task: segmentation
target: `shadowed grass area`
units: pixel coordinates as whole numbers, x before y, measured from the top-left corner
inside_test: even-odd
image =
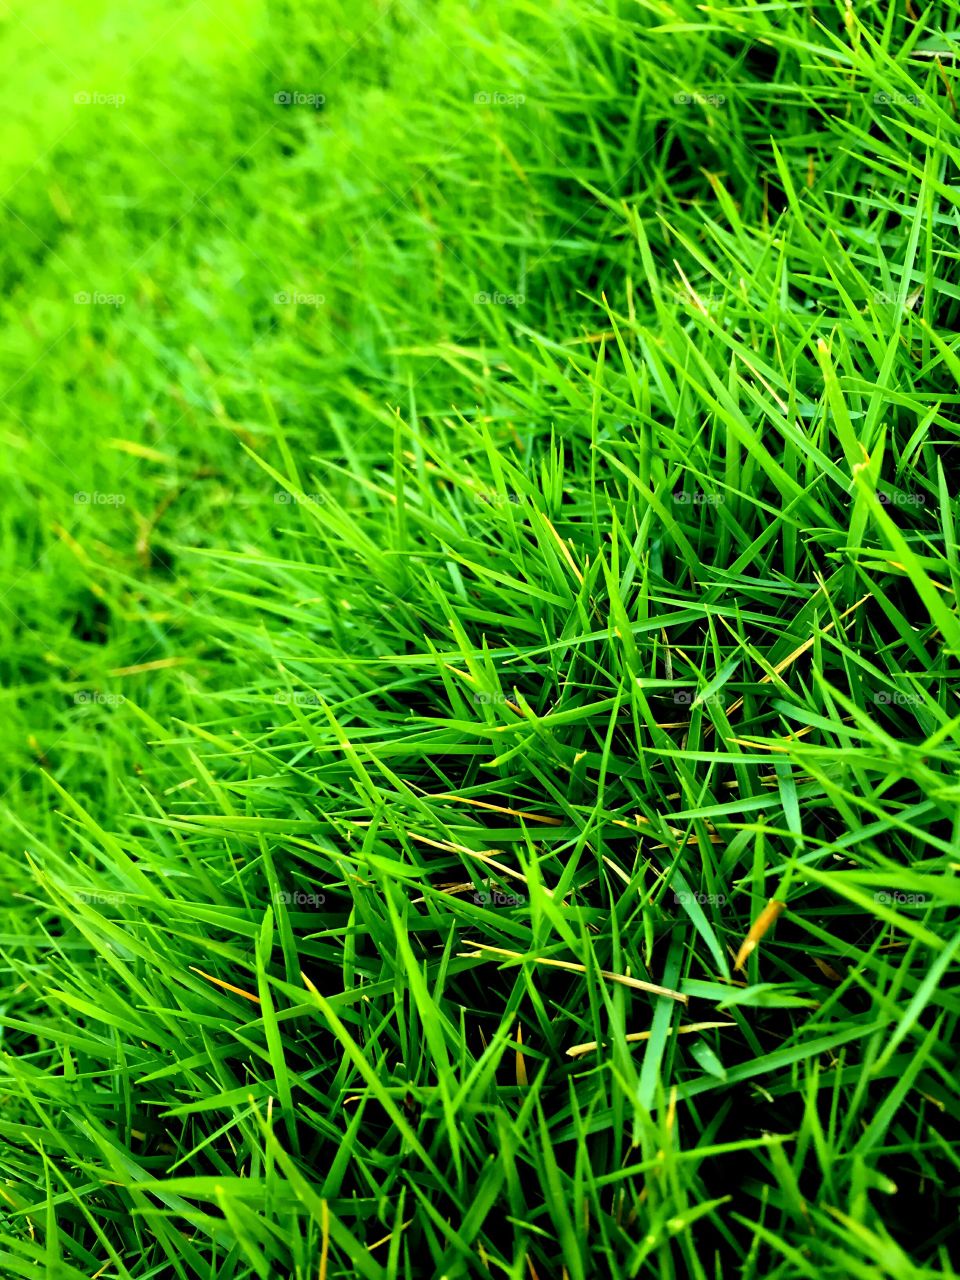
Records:
[[[421,3],[57,5],[4,9],[11,144],[3,163],[0,328],[0,759],[0,1277],[220,1280],[284,1277],[890,1277],[953,1276],[960,1102],[956,1078],[960,742],[958,589],[960,5],[604,3]]]

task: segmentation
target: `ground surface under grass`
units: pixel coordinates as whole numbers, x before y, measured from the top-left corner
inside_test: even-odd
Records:
[[[960,547],[960,3],[603,3],[146,0],[141,5],[5,0],[0,269],[0,1280],[235,1280],[502,1276],[517,1280],[949,1276],[958,1223],[960,944]]]

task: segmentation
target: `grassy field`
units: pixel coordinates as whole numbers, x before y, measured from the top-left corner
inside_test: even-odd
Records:
[[[908,1280],[955,1276],[960,1162],[960,701],[960,2],[685,0],[394,0],[144,0],[140,5],[4,0],[0,260],[0,1280],[416,1280],[421,1277]]]

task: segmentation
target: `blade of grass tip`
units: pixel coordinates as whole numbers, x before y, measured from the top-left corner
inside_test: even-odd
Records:
[[[410,1147],[436,1180],[442,1191],[455,1200],[455,1192],[416,1135],[377,1074],[328,1002],[305,974],[300,973],[307,991],[328,1024],[333,1035],[362,1078]]]
[[[550,1131],[539,1094],[536,1101],[536,1110],[540,1140],[539,1150],[542,1157],[541,1165],[544,1175],[542,1187],[547,1210],[562,1245],[565,1263],[573,1280],[586,1280],[583,1259],[583,1237],[573,1222],[568,1205],[568,1197],[565,1193]]]
[[[248,1223],[238,1210],[237,1205],[227,1196],[220,1186],[214,1188],[214,1196],[224,1218],[233,1231],[238,1244],[248,1263],[253,1269],[259,1280],[270,1280],[275,1274],[272,1262],[262,1251],[247,1228]]]
[[[907,1095],[913,1087],[917,1077],[926,1066],[934,1048],[940,1040],[945,1019],[949,1016],[945,1010],[931,1026],[923,1040],[909,1056],[906,1066],[873,1115],[869,1124],[856,1145],[856,1154],[864,1156],[885,1138],[896,1114],[900,1109]]]
[[[658,1088],[663,1078],[661,1071],[663,1057],[671,1031],[671,1023],[675,1010],[669,1001],[660,999],[654,1010],[650,1037],[645,1051],[641,1068],[638,1097],[640,1107],[647,1113],[652,1112]],[[682,959],[686,946],[686,938],[678,931],[672,939],[664,967],[664,980],[675,985],[680,977]],[[639,1121],[637,1116],[634,1133],[634,1144],[639,1141],[640,1135],[636,1126]]]
[[[672,883],[675,887],[675,898],[686,913],[697,933],[702,937],[715,961],[719,971],[724,978],[729,978],[729,967],[727,957],[697,895],[691,891],[688,883],[679,872],[674,872]]]
[[[861,465],[854,471],[858,489],[891,548],[907,574],[911,583],[925,606],[934,625],[938,628],[948,650],[956,654],[960,653],[960,619],[954,609],[949,608],[917,557],[893,520],[879,501],[873,488],[867,485]]]
[[[522,1026],[518,1021],[516,1031],[516,1043],[517,1047],[516,1056],[516,1076],[517,1084],[522,1087],[527,1087],[528,1081],[526,1062],[522,1049]]]
[[[256,970],[261,1014],[266,1042],[288,1135],[295,1153],[299,1153],[300,1147],[291,1085],[283,1042],[271,995],[267,966],[273,951],[273,909],[267,906],[256,945]]]
[[[348,1257],[357,1274],[367,1280],[386,1280],[387,1274],[371,1255],[368,1247],[358,1241],[329,1207],[329,1199],[320,1195],[300,1170],[297,1163],[283,1147],[265,1118],[258,1110],[256,1116],[264,1141],[300,1202],[320,1227]]]
[[[874,1064],[873,1073],[878,1075],[886,1069],[894,1053],[905,1038],[915,1027],[921,1015],[931,1000],[960,946],[960,932],[939,956],[918,986],[897,1025],[886,1048]]]
[[[393,936],[405,967],[410,990],[432,1059],[432,1066],[437,1082],[437,1087],[448,1128],[448,1141],[458,1185],[463,1191],[464,1170],[460,1142],[457,1133],[457,1120],[452,1108],[452,1095],[456,1090],[445,1037],[448,1033],[443,1015],[431,994],[410,944],[408,922],[400,916],[389,886],[385,885],[384,900],[391,920]]]

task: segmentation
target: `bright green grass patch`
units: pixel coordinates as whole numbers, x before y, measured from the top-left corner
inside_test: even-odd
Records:
[[[719,5],[419,5],[180,5],[11,8],[2,31],[15,70],[2,96],[17,129],[3,171],[2,433],[3,851],[0,864],[0,1276],[92,1277],[539,1276],[949,1277],[957,1176],[958,616],[958,6]],[[787,906],[736,969],[737,954],[773,898]]]

